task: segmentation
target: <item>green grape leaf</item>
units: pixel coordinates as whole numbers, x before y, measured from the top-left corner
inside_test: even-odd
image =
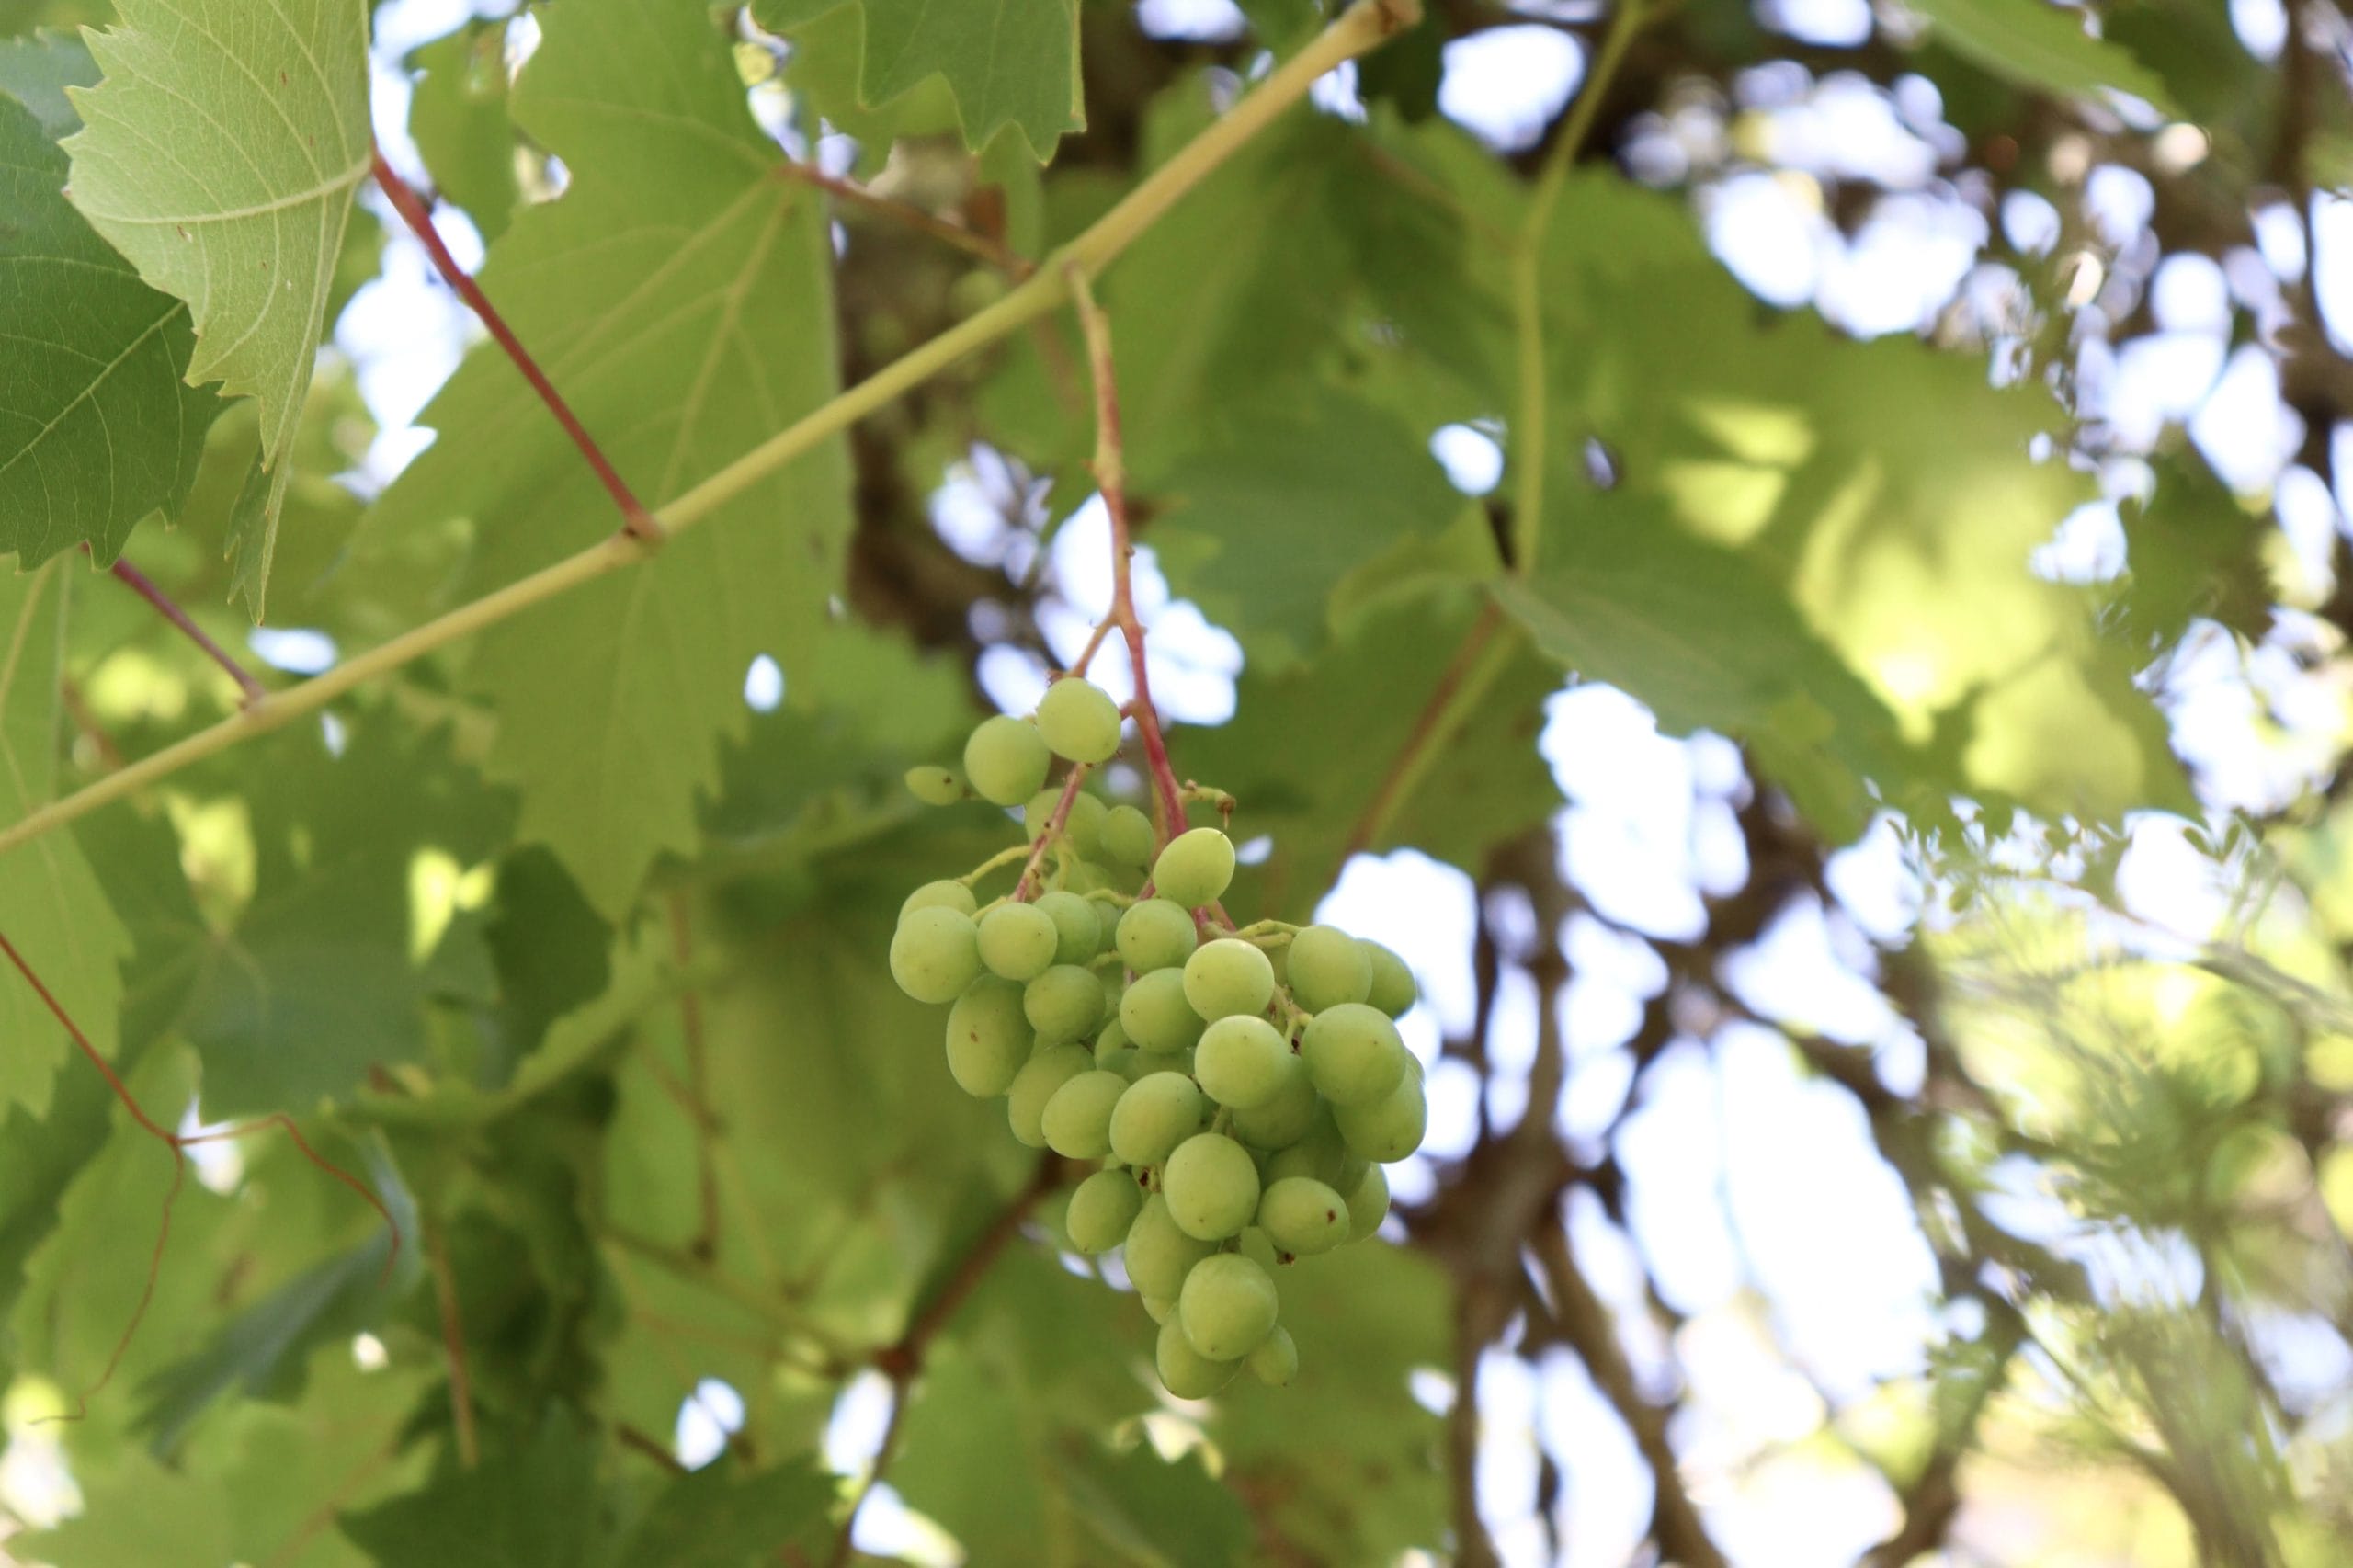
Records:
[[[751,1473],[722,1460],[676,1479],[656,1494],[612,1561],[628,1568],[732,1568],[774,1557],[796,1541],[813,1553],[819,1544],[811,1537],[824,1527],[836,1494],[834,1479],[804,1460]]]
[[[258,504],[241,512],[231,543],[238,592],[260,619],[293,444],[357,187],[369,172],[366,7],[357,0],[283,0],[261,12],[215,0],[119,0],[119,26],[90,36],[91,52],[105,75],[99,86],[72,94],[85,128],[67,142],[74,204],[153,287],[190,302],[196,340],[188,377],[257,401],[268,480]]]
[[[1171,1462],[1162,1460],[1148,1442],[1142,1442],[1119,1455],[1097,1447],[1074,1448],[1062,1475],[1079,1518],[1119,1561],[1167,1563],[1168,1568],[1223,1568],[1247,1561],[1254,1532],[1250,1515],[1237,1497],[1210,1476],[1198,1449]]]
[[[66,94],[66,87],[90,87],[99,80],[97,67],[79,36],[44,30],[21,38],[0,38],[0,90],[30,110],[50,140],[61,140],[80,127],[80,119]]]
[[[527,1437],[493,1433],[477,1467],[461,1470],[451,1457],[424,1489],[340,1517],[341,1530],[381,1568],[575,1568],[608,1560],[615,1528],[613,1500],[597,1483],[597,1438],[583,1419],[558,1408]]]
[[[0,856],[0,929],[99,1053],[114,1054],[122,987],[119,967],[132,945],[73,835],[51,833]],[[62,688],[69,574],[64,563],[54,561],[28,574],[0,573],[0,821],[16,822],[54,797],[63,740]],[[0,974],[0,1108],[19,1105],[37,1118],[47,1114],[56,1071],[72,1048],[69,1037],[30,985],[11,966]]]
[[[168,1468],[153,1458],[135,1449],[119,1459],[85,1494],[84,1512],[51,1530],[12,1540],[12,1549],[55,1568],[123,1568],[135,1563],[146,1568],[216,1568],[234,1558],[228,1499],[204,1480]]]
[[[858,0],[865,38],[858,97],[869,108],[888,102],[937,74],[953,92],[967,146],[977,152],[990,144],[1003,127],[1015,125],[1039,162],[1050,161],[1063,133],[1085,128],[1079,76],[1079,19],[1076,0],[963,0],[950,6],[927,0]],[[754,18],[771,30],[785,33],[839,7],[846,0],[755,0]]]
[[[1415,431],[1382,407],[1335,389],[1322,388],[1240,420],[1224,442],[1187,454],[1166,473],[1161,487],[1165,510],[1154,523],[1151,539],[1172,584],[1243,638],[1255,662],[1278,665],[1315,652],[1323,643],[1335,586],[1351,568],[1405,539],[1437,535],[1464,505]]]
[[[558,201],[525,210],[490,255],[482,282],[649,506],[675,496],[830,396],[836,381],[826,221],[814,193],[775,174],[779,152],[752,121],[727,42],[694,7],[650,7],[620,0],[566,0],[514,93],[517,123],[568,165],[574,182]],[[627,910],[655,857],[697,846],[696,797],[717,784],[722,740],[745,730],[746,667],[764,650],[786,660],[823,625],[847,527],[846,465],[835,444],[759,483],[641,567],[577,588],[484,634],[467,678],[500,719],[489,771],[522,789],[522,835],[550,846],[601,915]],[[472,592],[495,587],[612,531],[612,505],[513,368],[494,350],[475,353],[422,417],[448,434],[389,490],[363,532],[387,540],[462,515],[479,530]]]
[[[2086,10],[2039,0],[1908,0],[1912,7],[1931,19],[1934,38],[1996,75],[2018,85],[2067,97],[2097,98],[2106,90],[2122,91],[2171,113],[2165,84],[2125,48],[2085,30]]]
[[[521,197],[516,172],[517,142],[507,109],[506,31],[503,21],[471,24],[415,51],[411,62],[423,73],[415,83],[410,108],[410,132],[441,197],[465,210],[486,244],[503,234]]]
[[[113,561],[136,523],[158,512],[175,517],[187,498],[218,398],[184,381],[192,345],[187,305],[149,287],[64,199],[68,163],[33,111],[0,97],[0,209],[10,215],[0,230],[0,338],[10,345],[9,376],[0,383],[0,553],[15,551],[22,566],[35,565],[73,544],[87,543],[101,563]]]

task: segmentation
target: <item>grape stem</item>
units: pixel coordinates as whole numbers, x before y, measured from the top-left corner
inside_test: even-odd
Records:
[[[1024,858],[1031,853],[1032,846],[1027,840],[993,855],[972,869],[956,880],[969,888],[991,872],[1016,860]]]
[[[943,219],[915,205],[881,194],[847,179],[827,175],[813,164],[787,159],[778,166],[781,175],[929,235],[1002,271],[1017,281],[1035,271],[1035,264],[994,237],[962,224]]]
[[[1048,848],[1063,835],[1071,811],[1090,768],[1088,764],[1077,763],[1073,766],[1052,812],[1029,849],[1028,858],[1010,899],[1016,903],[1027,902],[1035,897],[1037,878]]]
[[[1112,606],[1104,624],[1120,628],[1130,656],[1135,695],[1130,707],[1142,740],[1154,790],[1157,846],[1163,848],[1185,825],[1184,791],[1174,773],[1149,686],[1144,629],[1134,607],[1131,565],[1133,550],[1125,488],[1122,434],[1108,320],[1094,296],[1087,267],[1076,256],[1064,264],[1072,305],[1086,341],[1095,399],[1097,435],[1093,471],[1109,520],[1114,585]]]
[[[185,608],[126,559],[119,558],[108,568],[110,575],[131,589],[232,678],[241,691],[241,706],[249,707],[268,696],[262,683],[192,619]]]

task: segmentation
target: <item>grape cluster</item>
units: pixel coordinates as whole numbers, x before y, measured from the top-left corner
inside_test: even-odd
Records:
[[[1422,1070],[1392,1022],[1416,1001],[1415,980],[1394,951],[1332,926],[1263,921],[1236,929],[1220,903],[1235,872],[1234,846],[1220,828],[1174,824],[1165,844],[1145,812],[1089,792],[1086,773],[1119,751],[1121,713],[1108,695],[1075,676],[1050,686],[1033,718],[991,717],[965,746],[962,769],[915,768],[906,782],[918,798],[942,805],[973,795],[1023,812],[1026,841],[963,877],[924,884],[904,901],[889,955],[894,979],[915,1000],[949,1005],[945,1050],[954,1081],[975,1097],[1005,1096],[1012,1134],[1024,1144],[1101,1166],[1070,1192],[1063,1223],[1070,1244],[1088,1256],[1122,1249],[1125,1271],[1159,1328],[1156,1370],[1171,1394],[1198,1399],[1222,1388],[1242,1365],[1276,1386],[1297,1375],[1299,1348],[1279,1319],[1279,1273],[1285,1265],[1372,1235],[1390,1208],[1383,1164],[1403,1160],[1420,1145],[1427,1121]],[[1016,860],[1025,864],[1015,888],[983,906],[972,885]],[[1060,786],[1047,787],[1055,756],[1073,765]]]

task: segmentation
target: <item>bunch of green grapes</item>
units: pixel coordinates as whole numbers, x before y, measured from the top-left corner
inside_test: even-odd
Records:
[[[1298,927],[1271,919],[1235,928],[1220,902],[1234,874],[1235,849],[1221,829],[1172,824],[1166,840],[1134,805],[1109,804],[1086,789],[1086,772],[1118,752],[1121,714],[1110,697],[1079,678],[1054,682],[1032,718],[991,717],[968,740],[962,775],[936,767],[911,771],[908,787],[934,804],[978,796],[1023,812],[1028,839],[962,877],[920,886],[904,903],[889,957],[894,979],[915,999],[949,1006],[945,1052],[955,1082],[976,1097],[1005,1096],[1012,1134],[1024,1144],[1100,1165],[1069,1194],[1064,1224],[1070,1244],[1089,1256],[1122,1250],[1126,1275],[1158,1324],[1157,1372],[1171,1394],[1197,1399],[1221,1389],[1242,1366],[1277,1386],[1296,1376],[1300,1352],[1280,1319],[1279,1277],[1284,1267],[1373,1234],[1390,1208],[1383,1165],[1404,1159],[1421,1144],[1427,1116],[1422,1071],[1393,1023],[1417,1000],[1415,978],[1393,950],[1325,925]],[[1025,864],[1015,888],[983,905],[973,885],[1017,860]],[[1060,786],[1047,784],[1056,756],[1073,765]]]

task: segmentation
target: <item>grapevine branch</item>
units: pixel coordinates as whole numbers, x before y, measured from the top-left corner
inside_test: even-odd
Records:
[[[108,569],[111,575],[149,603],[168,622],[180,631],[236,683],[247,706],[257,703],[268,695],[261,682],[206,632],[165,592],[125,559],[118,558]]]
[[[185,1175],[188,1147],[204,1143],[239,1140],[275,1127],[284,1131],[306,1160],[360,1196],[381,1217],[392,1240],[383,1266],[383,1278],[388,1282],[401,1246],[401,1233],[384,1201],[355,1176],[324,1158],[310,1144],[290,1117],[278,1112],[231,1127],[188,1134],[170,1131],[148,1114],[118,1072],[97,1050],[6,934],[0,932],[0,955],[5,955],[86,1059],[96,1067],[133,1121],[170,1153],[174,1167],[142,1293],[97,1381],[80,1393],[74,1420],[86,1414],[87,1402],[108,1386],[153,1301],[170,1232],[173,1213]]]
[[[919,1377],[930,1345],[961,1308],[999,1256],[1013,1240],[1032,1206],[1053,1186],[1057,1164],[1051,1155],[1040,1158],[1031,1178],[972,1242],[939,1290],[915,1315],[899,1339],[873,1355],[871,1363],[890,1380],[892,1394],[892,1412],[868,1479],[843,1521],[828,1562],[830,1568],[842,1568],[851,1560],[854,1522],[895,1455],[914,1381]]]
[[[1149,687],[1144,630],[1134,608],[1132,585],[1132,542],[1126,498],[1121,423],[1108,322],[1094,297],[1086,268],[1075,257],[1065,263],[1074,308],[1086,343],[1096,412],[1095,478],[1109,520],[1114,587],[1111,609],[1104,624],[1118,626],[1129,653],[1135,694],[1131,708],[1143,745],[1155,794],[1161,845],[1183,829],[1186,819],[1182,789],[1175,777]],[[1082,668],[1100,642],[1099,630],[1081,662]]]
[[[622,514],[625,531],[646,545],[658,544],[665,536],[664,525],[644,507],[476,282],[457,262],[438,233],[426,201],[397,174],[371,142],[371,164],[374,179],[407,226],[424,246],[440,275],[468,305],[568,435]]]
[[[756,446],[660,509],[656,521],[670,534],[696,525],[790,462],[950,366],[1048,314],[1067,297],[1070,261],[1093,273],[1115,259],[1191,190],[1298,100],[1328,71],[1369,51],[1419,18],[1419,0],[1358,0],[1358,4],[1158,168],[1053,258],[993,304],[904,356]],[[1,855],[256,735],[270,733],[402,666],[585,584],[647,560],[654,548],[647,540],[624,530],[392,639],[295,687],[273,693],[240,713],[183,739],[29,814],[0,832]]]

